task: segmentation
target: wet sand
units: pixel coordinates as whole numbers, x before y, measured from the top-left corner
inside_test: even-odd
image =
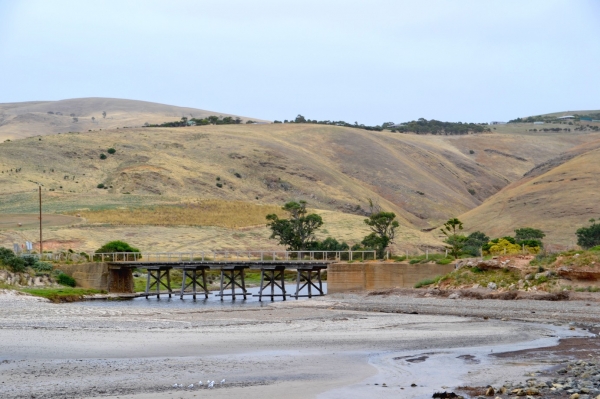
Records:
[[[270,306],[252,306],[227,309],[204,307],[200,303],[184,308],[164,306],[136,306],[105,303],[52,304],[39,299],[0,293],[0,398],[85,398],[97,397],[142,398],[247,397],[325,398],[402,397],[430,397],[433,392],[494,379],[520,378],[526,368],[547,364],[532,359],[519,365],[513,359],[488,356],[492,353],[556,345],[561,336],[591,334],[580,328],[571,331],[562,319],[558,321],[562,326],[541,323],[554,320],[543,318],[526,322],[479,317],[478,312],[492,313],[499,302],[507,308],[499,312],[532,312],[522,307],[524,301],[455,301],[443,298],[388,298],[357,296],[328,296],[317,300],[277,302]],[[444,313],[446,308],[463,308],[461,316],[410,313],[430,312],[433,307]],[[216,380],[216,389],[198,388],[196,383]],[[556,311],[562,315],[565,303],[549,303]],[[175,383],[184,385],[195,384],[194,388],[172,388]],[[361,306],[378,306],[364,311]],[[384,307],[397,306],[387,312]]]

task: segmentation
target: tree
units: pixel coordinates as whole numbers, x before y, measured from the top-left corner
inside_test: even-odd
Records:
[[[479,256],[480,254],[481,248],[485,245],[490,241],[490,237],[483,233],[478,231],[476,231],[467,236],[462,249],[462,252],[467,253],[473,256]]]
[[[184,116],[181,119],[181,126],[186,126],[188,121],[188,118]]]
[[[586,249],[588,249],[600,245],[600,224],[596,223],[596,220],[592,218],[588,221],[592,224],[588,227],[583,227],[577,230],[576,234],[578,238],[577,244]]]
[[[295,119],[295,123],[306,123],[306,121],[305,117],[299,114],[298,114],[296,118]]]
[[[293,201],[286,204],[281,208],[289,214],[289,219],[281,219],[275,214],[270,214],[265,217],[268,221],[267,226],[272,230],[271,239],[278,239],[280,245],[284,245],[288,250],[295,251],[303,250],[313,247],[316,240],[314,234],[317,229],[322,226],[323,222],[321,216],[314,214],[307,214],[306,205],[306,201],[293,202]]]
[[[537,246],[542,247],[542,243],[541,240],[546,236],[541,230],[529,227],[517,229],[515,231],[515,239],[518,244],[529,246]],[[535,245],[528,245],[530,244],[537,244]]]
[[[463,230],[463,223],[456,218],[448,220],[440,231],[447,237],[444,242],[449,245],[447,247],[451,255],[458,259],[462,252],[462,249],[467,238],[463,235],[457,234],[457,230]]]
[[[319,251],[345,251],[349,250],[349,245],[345,242],[340,243],[336,238],[329,237],[321,242],[317,241],[312,249]]]
[[[105,118],[106,118],[107,113],[105,112],[107,111],[103,111],[102,113],[102,117]]]
[[[373,232],[363,239],[362,244],[367,248],[372,248],[376,250],[379,258],[383,258],[385,249],[392,243],[395,236],[395,230],[399,227],[399,223],[395,220],[396,216],[395,213],[391,212],[378,211],[378,212],[371,212],[370,218],[364,219],[365,225],[366,223]],[[373,202],[369,200],[372,211],[374,208]]]

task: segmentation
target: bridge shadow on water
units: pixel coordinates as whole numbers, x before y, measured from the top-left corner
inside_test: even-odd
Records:
[[[174,309],[206,307],[227,309],[254,306],[259,307],[266,306],[272,302],[268,294],[270,294],[270,289],[264,289],[262,301],[258,299],[259,287],[247,288],[248,296],[244,301],[241,291],[234,301],[231,297],[227,297],[222,301],[219,296],[214,296],[220,291],[211,291],[208,299],[204,299],[203,295],[194,300],[191,295],[185,295],[183,299],[179,299],[179,294],[174,291],[173,298],[168,298],[168,295],[161,295],[160,299],[153,297],[148,298],[142,297],[132,299],[116,300],[100,300],[80,302],[74,302],[73,305],[96,306],[116,308],[123,307],[137,307],[166,308]],[[291,296],[287,296],[286,301],[309,300],[306,296],[297,298]],[[300,291],[300,295],[307,295],[308,291],[306,287]],[[327,284],[323,282],[323,292],[327,293]],[[276,287],[274,292],[276,295],[281,295],[281,291]],[[273,302],[279,302],[283,301],[282,297],[278,296]],[[295,295],[295,286],[291,293]],[[289,289],[286,293],[290,294]]]

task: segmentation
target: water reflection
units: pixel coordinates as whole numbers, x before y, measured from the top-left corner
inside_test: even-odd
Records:
[[[231,296],[226,296],[221,302],[221,298],[214,295],[220,293],[217,291],[211,291],[208,299],[204,299],[204,295],[197,293],[197,299],[194,301],[191,295],[185,295],[181,300],[178,291],[174,290],[171,299],[166,295],[161,294],[161,298],[151,297],[147,299],[145,297],[122,300],[96,300],[72,303],[73,306],[91,306],[112,307],[116,308],[123,307],[143,307],[179,309],[184,308],[195,308],[200,306],[209,307],[218,307],[230,309],[240,307],[255,306],[259,307],[268,305],[271,301],[270,297],[266,294],[270,294],[270,288],[264,289],[263,294],[262,303],[258,299],[259,287],[246,288],[248,293],[246,301],[244,300],[240,290],[236,290],[236,299],[232,301]],[[295,294],[296,284],[286,285],[286,294]],[[287,296],[286,301],[306,300],[310,298],[304,297],[295,298]],[[306,287],[300,291],[300,295],[308,295],[308,290]],[[327,284],[323,282],[323,291],[327,293]],[[275,297],[274,301],[283,301],[282,296]],[[274,293],[281,295],[281,290],[275,288]],[[316,290],[313,288],[311,293],[315,294]]]

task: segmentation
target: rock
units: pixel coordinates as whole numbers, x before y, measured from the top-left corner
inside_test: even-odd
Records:
[[[480,288],[480,285],[479,284],[475,284],[471,287],[474,289]]]
[[[540,393],[538,389],[533,387],[531,387],[527,389],[526,392],[527,395],[539,395]]]
[[[488,396],[493,396],[495,395],[495,391],[493,387],[491,387],[491,386],[487,388],[485,395]]]
[[[455,293],[450,294],[448,297],[450,299],[456,299],[460,298],[460,294],[455,292]]]
[[[497,289],[497,284],[493,282],[490,282],[487,286],[488,289],[495,290]]]
[[[516,290],[517,288],[515,284],[512,284],[507,288],[512,291],[512,290]]]
[[[580,397],[581,396],[577,393],[572,394],[569,398],[570,399],[579,399]]]

